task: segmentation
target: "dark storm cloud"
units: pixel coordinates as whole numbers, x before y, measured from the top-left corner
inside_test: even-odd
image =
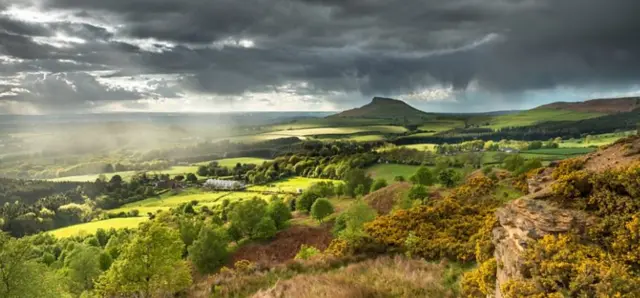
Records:
[[[473,81],[475,86],[493,92],[507,94],[565,86],[618,85],[631,84],[640,79],[640,25],[635,12],[640,11],[640,2],[635,0],[453,0],[449,1],[425,0],[388,1],[378,0],[109,0],[42,0],[44,10],[65,10],[78,17],[101,22],[59,22],[39,24],[21,22],[6,16],[0,16],[0,53],[25,60],[0,70],[7,73],[34,70],[60,72],[112,69],[119,76],[156,73],[182,75],[181,86],[188,90],[226,95],[241,94],[248,91],[268,91],[293,82],[307,82],[297,89],[302,94],[322,95],[332,91],[357,92],[366,96],[406,94],[432,86],[451,86],[456,90],[466,90]],[[60,48],[38,41],[36,37],[51,37],[61,32],[87,42]],[[151,48],[140,45],[141,39],[158,43]],[[253,47],[240,43],[242,39],[253,41]],[[101,24],[120,25],[110,31]]]

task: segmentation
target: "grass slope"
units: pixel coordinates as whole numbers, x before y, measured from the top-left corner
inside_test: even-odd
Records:
[[[586,112],[581,112],[565,110],[539,109],[534,109],[518,113],[496,116],[488,120],[488,127],[495,129],[499,129],[509,127],[527,126],[542,122],[561,121],[575,121],[604,116],[604,113]]]
[[[394,181],[395,176],[403,176],[407,179],[416,173],[419,166],[408,165],[394,164],[379,164],[368,168],[366,172],[373,177],[371,178],[377,179],[381,178],[386,180],[388,183]]]

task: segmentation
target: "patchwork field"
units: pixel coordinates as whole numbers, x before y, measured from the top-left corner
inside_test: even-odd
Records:
[[[244,164],[253,164],[260,165],[266,161],[270,161],[271,160],[267,159],[248,157],[242,157],[240,158],[232,158],[216,160],[216,161],[220,166],[225,167],[231,168],[235,167],[237,163]],[[212,161],[208,161],[204,162],[202,162],[195,164],[199,166],[202,165],[207,165]]]
[[[464,128],[464,121],[458,120],[432,120],[434,121],[429,121],[425,123],[418,127],[418,129],[425,132],[412,135],[413,136],[430,136],[436,133],[449,130],[456,128]]]
[[[403,145],[399,147],[401,147],[418,150],[421,151],[435,151],[435,146],[436,148],[437,144],[414,144],[410,145]]]
[[[637,131],[624,131],[626,132],[621,132],[604,134],[594,135],[587,138],[577,139],[572,139],[566,140],[560,143],[560,147],[563,148],[589,147],[598,147],[611,144],[620,139],[626,137],[637,134]]]
[[[402,126],[380,125],[375,125],[371,126],[340,127],[308,128],[310,129],[301,129],[287,130],[275,131],[264,134],[269,135],[292,136],[297,137],[302,136],[325,135],[345,135],[366,132],[378,132],[383,133],[398,134],[406,132],[408,130]]]
[[[169,169],[158,171],[147,171],[147,173],[152,174],[168,174],[171,176],[180,175],[180,174],[184,175],[188,173],[192,173],[196,174],[198,167],[196,166],[175,166]],[[89,182],[94,181],[102,174],[91,174],[89,175],[84,175],[63,177],[51,179],[46,179],[50,181],[54,181]],[[108,173],[103,174],[108,180],[112,177],[116,175],[120,175],[124,180],[128,180],[140,171],[124,171],[120,172]]]
[[[246,190],[257,192],[286,192],[290,193],[297,192],[298,189],[305,189],[315,183],[320,182],[329,182],[340,183],[340,181],[327,179],[322,179],[299,177],[295,177],[264,185],[251,186]]]
[[[523,157],[528,160],[531,159],[538,159],[542,161],[552,161],[565,159],[574,157],[586,154],[596,150],[593,148],[558,148],[554,149],[545,149],[529,150],[520,152],[519,155]],[[499,152],[485,152],[483,158],[483,163],[490,164],[496,163],[496,158],[498,154],[502,154]]]
[[[106,220],[92,222],[75,225],[62,228],[54,230],[47,232],[59,238],[63,238],[85,233],[90,234],[94,234],[99,228],[106,229],[110,229],[137,228],[139,224],[147,220],[147,217],[135,217],[131,218],[117,218]]]
[[[345,136],[337,135],[329,137],[325,136],[321,138],[316,139],[324,142],[343,141],[367,142],[381,141],[384,141],[386,138],[382,135],[377,134],[373,134],[371,135],[359,135]]]

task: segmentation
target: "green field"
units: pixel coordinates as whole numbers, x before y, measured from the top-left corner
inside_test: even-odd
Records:
[[[219,165],[223,167],[234,168],[238,163],[243,164],[253,164],[260,165],[266,161],[271,161],[268,159],[257,158],[249,157],[243,157],[239,158],[231,158],[225,159],[215,160]],[[208,161],[204,162],[202,162],[195,164],[199,166],[202,165],[207,165],[212,161]]]
[[[244,192],[206,191],[201,189],[194,188],[181,191],[183,192],[179,193],[168,192],[158,197],[150,198],[140,201],[127,204],[117,209],[109,210],[107,211],[111,213],[117,213],[122,211],[127,212],[137,208],[141,212],[141,216],[147,212],[154,212],[159,209],[164,210],[181,205],[181,204],[193,201],[197,201],[203,205],[212,205],[220,203],[225,199],[236,200],[254,197],[254,196],[263,197],[261,194],[252,192]]]
[[[552,149],[542,149],[530,150],[522,151],[523,154],[527,154],[548,155],[580,155],[590,153],[597,149],[591,148],[554,148]]]
[[[100,228],[104,229],[108,229],[137,228],[140,223],[148,220],[148,217],[134,217],[132,218],[115,218],[111,219],[80,224],[66,227],[54,230],[47,232],[59,238],[63,238],[85,233],[89,234],[93,234]]]
[[[542,161],[552,161],[565,159],[575,157],[589,153],[596,150],[593,148],[557,148],[555,149],[545,149],[529,150],[523,151],[518,154],[528,160],[533,159],[538,159]],[[483,163],[487,164],[491,164],[496,163],[495,157],[501,152],[485,152],[483,158]]]
[[[422,131],[426,131],[426,132],[414,134],[411,136],[430,136],[436,133],[449,130],[456,128],[464,128],[464,121],[458,120],[435,120],[424,123],[417,128]]]
[[[381,178],[386,180],[388,183],[394,181],[395,176],[403,176],[407,179],[413,175],[418,170],[419,166],[408,165],[394,164],[379,164],[368,168],[366,172],[373,177],[371,178],[377,179]]]
[[[407,129],[401,126],[383,125],[374,125],[370,126],[337,127],[311,128],[305,129],[285,130],[269,132],[264,135],[296,136],[294,137],[320,135],[345,135],[366,132],[376,132],[394,134],[406,133]]]
[[[325,142],[344,141],[366,142],[383,141],[386,139],[383,135],[375,134],[371,134],[373,135],[359,135],[341,136],[337,135],[334,137],[326,137],[318,138],[317,140]]]
[[[169,169],[157,171],[147,171],[148,174],[168,174],[171,176],[190,173],[196,174],[199,166],[174,166]],[[96,180],[101,174],[92,174],[88,175],[61,177],[47,180],[51,181],[58,182],[64,181],[77,182],[92,182]],[[132,177],[137,173],[142,171],[122,171],[124,172],[105,173],[104,175],[108,181],[112,177],[116,175],[120,175],[124,180],[128,180]]]
[[[328,182],[341,183],[338,180],[322,179],[299,177],[294,177],[275,182],[270,183],[266,185],[261,185],[251,186],[247,189],[248,191],[265,192],[287,192],[292,193],[297,192],[298,189],[305,189],[315,183],[320,182]]]
[[[590,113],[561,110],[535,109],[518,113],[496,116],[490,119],[488,127],[495,129],[510,127],[526,126],[544,122],[557,121],[575,121],[598,117],[606,114],[599,113]]]
[[[412,145],[401,145],[400,147],[418,150],[421,151],[430,151],[434,152],[437,145],[438,144],[414,144]]]
[[[563,148],[589,147],[598,147],[611,144],[620,139],[633,135],[637,133],[636,131],[626,131],[622,132],[602,134],[590,136],[588,140],[586,138],[578,139],[573,139],[565,140],[560,143],[560,147]]]

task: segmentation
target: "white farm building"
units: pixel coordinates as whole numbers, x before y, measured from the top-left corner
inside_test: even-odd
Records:
[[[220,190],[237,190],[244,189],[245,187],[244,183],[237,181],[229,180],[209,179],[202,185],[206,188],[208,188]]]

